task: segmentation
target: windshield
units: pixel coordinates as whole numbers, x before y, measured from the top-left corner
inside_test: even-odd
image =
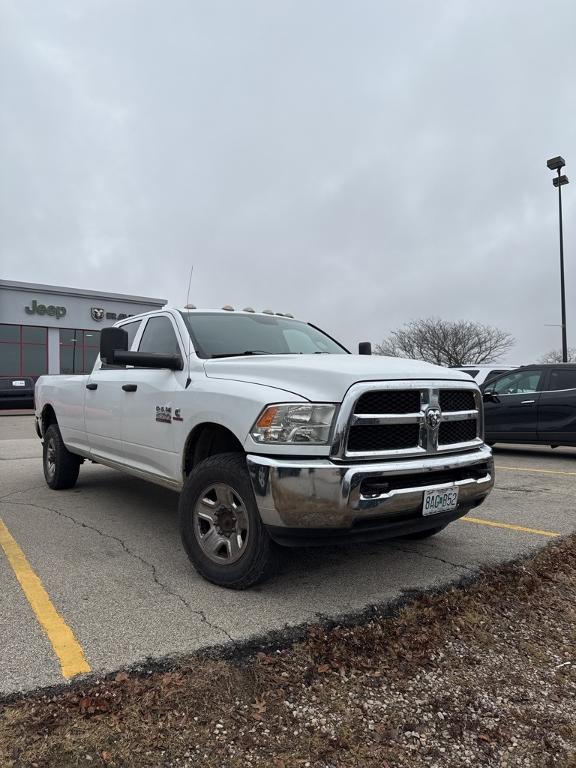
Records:
[[[306,323],[291,319],[274,316],[251,315],[232,312],[228,314],[216,313],[187,313],[181,312],[187,325],[198,356],[204,358],[264,354],[348,354],[347,350],[321,331]]]

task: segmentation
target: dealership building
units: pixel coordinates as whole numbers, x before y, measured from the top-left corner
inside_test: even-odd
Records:
[[[0,280],[0,376],[30,376],[36,378],[44,373],[57,374],[87,373],[91,370],[98,353],[100,330],[125,317],[162,308],[167,302],[162,299],[127,295],[39,284]]]

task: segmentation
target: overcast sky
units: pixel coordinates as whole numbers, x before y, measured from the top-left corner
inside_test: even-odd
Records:
[[[205,0],[0,0],[0,277],[162,297],[182,306],[190,267],[194,265],[191,301],[200,306],[272,307],[315,322],[350,345],[366,338],[376,342],[407,320],[428,315],[484,321],[511,331],[518,341],[510,362],[526,363],[560,343],[560,329],[544,325],[560,322],[557,201],[546,159],[562,153],[574,183],[564,189],[568,341],[576,347],[576,2],[572,0],[443,1],[329,0]]]

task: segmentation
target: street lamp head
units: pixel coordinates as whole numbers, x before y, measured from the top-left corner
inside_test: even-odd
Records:
[[[547,167],[551,170],[558,170],[565,166],[565,160],[561,156],[557,156],[547,161]]]
[[[565,185],[569,183],[569,179],[566,175],[562,175],[553,178],[553,184],[555,187],[559,187]]]

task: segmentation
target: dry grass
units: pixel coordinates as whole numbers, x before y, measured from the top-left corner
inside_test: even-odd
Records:
[[[395,767],[445,766],[576,766],[576,539],[575,535],[546,548],[530,560],[492,570],[470,585],[419,598],[390,617],[379,615],[356,626],[310,629],[307,639],[285,649],[236,660],[210,660],[195,656],[172,670],[142,674],[119,672],[114,678],[74,687],[59,694],[29,697],[0,705],[0,766],[18,766],[189,766],[228,768],[255,766],[270,768],[353,766]]]

